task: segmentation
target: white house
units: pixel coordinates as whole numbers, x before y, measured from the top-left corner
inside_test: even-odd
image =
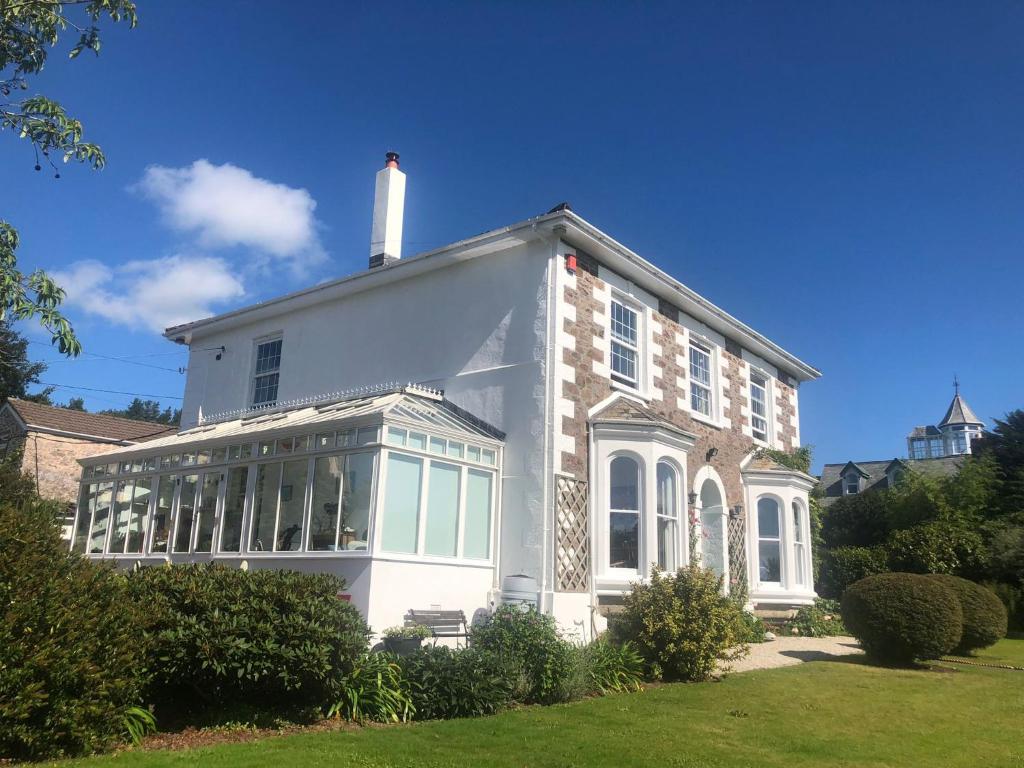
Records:
[[[728,589],[747,589],[755,607],[790,607],[813,601],[807,495],[815,480],[757,454],[760,447],[791,450],[799,446],[798,387],[820,373],[651,264],[564,206],[534,218],[409,258],[399,258],[405,177],[393,153],[378,176],[369,269],[246,308],[168,329],[166,337],[191,349],[180,433],[82,460],[84,471],[73,549],[126,563],[215,561],[253,568],[280,567],[337,573],[347,579],[352,599],[376,630],[400,623],[408,609],[463,609],[468,617],[523,589],[564,625],[588,637],[604,625],[603,614],[634,581],[646,579],[655,563],[670,569],[697,558],[724,575]]]

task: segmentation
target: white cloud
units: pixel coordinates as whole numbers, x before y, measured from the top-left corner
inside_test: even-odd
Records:
[[[317,204],[308,191],[258,178],[247,170],[230,164],[214,165],[203,158],[181,168],[172,168],[156,165],[148,167],[136,188],[159,205],[170,225],[179,230],[196,234],[201,244],[207,247],[248,246],[272,257],[289,260],[297,269],[324,260],[324,252],[319,242],[314,212]]]
[[[96,261],[79,261],[60,271],[55,271],[52,276],[67,292],[66,304],[114,323],[160,331],[167,327],[213,315],[217,306],[244,297],[244,286],[227,263],[223,259],[200,256],[174,255],[169,257],[143,261],[133,261],[113,268]]]

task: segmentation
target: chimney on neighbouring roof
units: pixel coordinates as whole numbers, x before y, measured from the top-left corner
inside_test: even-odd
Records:
[[[399,168],[399,155],[395,152],[386,152],[386,166],[377,173],[376,181],[369,264],[370,269],[387,265],[401,258],[401,245],[403,222],[406,176]]]

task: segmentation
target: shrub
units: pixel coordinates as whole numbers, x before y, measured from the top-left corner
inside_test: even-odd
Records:
[[[640,690],[642,686],[644,667],[643,659],[629,641],[618,646],[606,637],[601,637],[581,649],[583,664],[587,674],[589,693],[605,694]]]
[[[869,576],[888,571],[887,554],[881,547],[841,547],[825,553],[822,561],[821,580],[818,586],[820,593],[825,596],[839,599],[851,584]]]
[[[742,643],[750,643],[759,644],[766,642],[767,628],[764,621],[749,611],[743,610],[741,605],[736,617],[736,641]]]
[[[357,723],[371,722],[404,722],[412,718],[416,711],[410,689],[403,677],[403,671],[396,656],[388,653],[364,653],[356,662],[339,686],[338,699],[327,712],[328,717],[339,716]]]
[[[847,631],[842,621],[840,604],[835,600],[818,598],[813,605],[801,607],[793,618],[784,625],[782,629],[783,634],[809,637],[823,637],[845,635]]]
[[[140,618],[126,595],[123,578],[110,569],[69,554],[55,522],[57,507],[36,501],[18,508],[6,503],[0,505],[0,758],[39,759],[92,753],[148,728],[151,720],[139,715],[143,682],[141,671],[144,649],[140,639]]]
[[[963,616],[963,627],[961,640],[956,650],[964,653],[990,646],[1007,634],[1007,611],[1000,599],[991,591],[971,581],[947,574],[933,574],[928,577],[945,585],[957,595],[961,605]]]
[[[1000,599],[1007,611],[1008,617],[1008,629],[1024,630],[1024,589],[1007,583],[988,581],[981,584]]]
[[[151,680],[148,699],[157,705],[157,711],[175,716],[231,713],[235,716],[251,707],[259,715],[293,709],[328,707],[340,698],[340,685],[365,653],[369,631],[355,607],[336,598],[344,583],[334,576],[278,570],[245,571],[218,565],[178,565],[141,568],[127,579],[138,605],[147,607],[146,635],[150,649],[147,665]]]
[[[478,649],[491,652],[499,658],[516,686],[512,697],[518,702],[547,704],[569,700],[579,694],[581,667],[573,646],[560,637],[554,618],[533,609],[524,610],[517,606],[499,606],[486,621],[472,630],[472,643]]]
[[[473,717],[493,714],[508,706],[513,695],[513,682],[508,677],[504,662],[492,652],[476,647],[457,651],[443,646],[427,646],[399,660],[404,682],[408,687],[417,720],[422,720]]]
[[[612,636],[620,642],[632,641],[645,663],[647,673],[651,678],[672,681],[698,681],[707,679],[714,673],[719,662],[733,660],[745,652],[746,646],[735,647],[739,608],[735,602],[722,594],[722,580],[711,571],[692,564],[673,574],[666,574],[656,568],[649,583],[635,583],[625,599],[624,611],[616,617],[611,626]]]
[[[945,585],[926,576],[904,573],[888,573],[868,577],[850,586],[842,599],[842,617],[845,625],[860,642],[869,656],[884,662],[909,663],[917,659],[934,659],[955,648],[960,642],[963,625],[963,613],[957,596]]]
[[[976,570],[982,551],[982,540],[977,532],[943,522],[932,522],[893,532],[887,543],[890,570],[914,573],[954,573],[963,570]]]
[[[829,549],[852,547],[861,548],[868,548],[883,542],[889,532],[889,513],[886,494],[874,491],[837,498],[823,513],[821,534],[824,545]]]

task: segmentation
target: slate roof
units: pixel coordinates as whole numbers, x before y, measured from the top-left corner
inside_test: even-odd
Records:
[[[983,425],[983,422],[977,417],[957,391],[944,417],[938,426],[941,427],[951,424],[972,424]]]
[[[942,435],[941,431],[935,426],[916,426],[908,436],[908,437],[913,438],[940,436]]]
[[[52,431],[95,437],[103,440],[130,443],[142,442],[176,432],[177,428],[158,423],[128,419],[111,415],[90,413],[45,405],[11,397],[6,403],[29,429],[34,427]]]
[[[691,438],[695,437],[685,430],[668,421],[652,409],[628,396],[619,396],[592,417],[591,421],[595,423],[644,423],[653,425]]]
[[[842,477],[846,468],[852,465],[862,473],[861,493],[870,490],[881,490],[889,487],[888,473],[893,463],[898,463],[911,470],[926,476],[941,477],[954,475],[965,461],[966,456],[953,456],[949,457],[915,460],[898,458],[880,461],[865,461],[830,464],[824,465],[819,482],[824,492],[823,505],[827,506],[843,495],[842,486]]]

